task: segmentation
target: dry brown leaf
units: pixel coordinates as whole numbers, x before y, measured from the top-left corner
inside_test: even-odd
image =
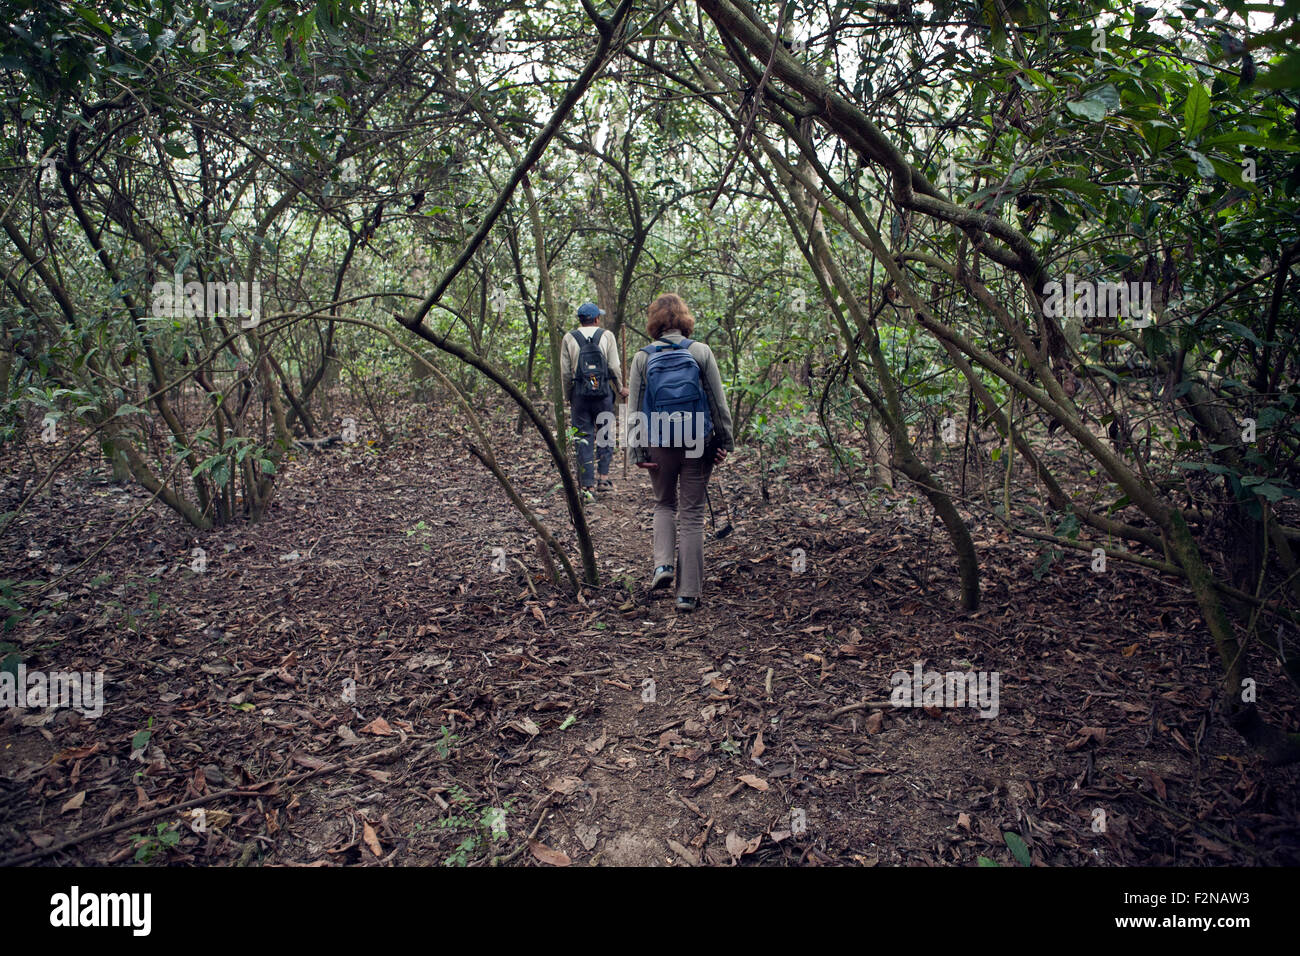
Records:
[[[716,767],[709,767],[700,779],[688,785],[687,789],[692,791],[697,790],[709,784],[716,778],[717,772]]]
[[[74,811],[82,807],[85,801],[86,795],[86,791],[81,791],[65,802],[61,809],[62,814]]]
[[[758,730],[755,741],[751,749],[750,756],[753,759],[757,759],[765,752],[766,748],[763,740],[762,731]]]
[[[764,780],[752,774],[745,774],[737,777],[738,780],[755,789],[761,791],[767,791],[770,785]]]
[[[738,859],[742,856],[754,852],[762,842],[762,833],[749,841],[745,840],[732,831],[726,835],[725,844],[728,852],[734,859]]]
[[[1167,791],[1165,783],[1161,777],[1152,771],[1149,775],[1153,788],[1161,801],[1167,800]]]
[[[1080,730],[1077,736],[1065,745],[1065,751],[1075,751],[1080,749],[1090,741],[1094,741],[1099,744],[1104,743],[1106,732],[1105,728],[1084,726]]]
[[[574,776],[562,776],[556,778],[550,782],[549,787],[551,790],[564,795],[570,795],[585,784],[581,778]]]
[[[697,867],[701,865],[700,857],[697,854],[674,839],[670,838],[666,841],[671,850],[692,867]]]
[[[69,760],[77,760],[86,758],[105,749],[103,744],[98,742],[90,746],[66,749],[57,754],[51,761],[51,763],[58,763]]]
[[[873,734],[880,733],[883,727],[883,713],[877,709],[869,715],[865,723],[865,728],[868,733]]]
[[[969,815],[966,812],[959,813],[957,824],[968,831],[971,831],[971,823]]]
[[[366,733],[378,736],[389,736],[395,733],[393,729],[383,717],[377,717],[368,724],[361,728],[360,733]]]
[[[525,716],[515,721],[510,722],[507,726],[515,729],[529,736],[536,736],[541,733],[539,726],[529,718]]]
[[[549,847],[534,839],[529,839],[528,844],[531,853],[540,861],[551,866],[564,867],[569,866],[571,862],[570,858],[564,853]]]
[[[363,821],[363,840],[372,853],[377,858],[382,856],[382,847],[374,830],[370,823]]]

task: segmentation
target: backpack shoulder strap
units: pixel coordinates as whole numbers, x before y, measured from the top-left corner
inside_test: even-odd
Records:
[[[599,346],[601,337],[604,331],[603,328],[597,328],[590,339],[593,345]]]

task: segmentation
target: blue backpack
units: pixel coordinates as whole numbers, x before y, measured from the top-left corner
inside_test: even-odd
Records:
[[[645,373],[646,384],[641,412],[646,416],[651,447],[684,447],[683,434],[688,426],[683,423],[672,429],[670,416],[676,415],[679,422],[690,416],[696,424],[688,434],[703,441],[713,430],[709,401],[703,385],[700,365],[688,349],[693,341],[684,337],[679,344],[663,341],[653,343],[643,349],[648,355]]]

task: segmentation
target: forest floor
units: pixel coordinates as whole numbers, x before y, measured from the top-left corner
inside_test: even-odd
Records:
[[[533,535],[492,478],[455,440],[447,414],[414,407],[386,447],[358,444],[295,454],[265,520],[197,535],[160,506],[128,522],[149,497],[138,485],[112,486],[89,455],[78,458],[0,535],[0,578],[56,581],[117,535],[97,558],[47,592],[7,636],[29,670],[105,671],[103,715],[91,718],[65,708],[11,709],[0,716],[0,862],[339,865],[758,865],[1016,864],[1019,836],[1036,865],[1300,864],[1297,769],[1264,767],[1214,714],[1211,696],[1220,668],[1195,606],[1176,584],[1114,561],[1097,574],[1083,552],[1043,566],[1039,548],[978,519],[971,524],[983,564],[983,608],[961,612],[945,537],[901,492],[875,498],[865,513],[848,482],[824,467],[825,452],[797,453],[762,498],[755,455],[743,451],[715,472],[714,507],[729,507],[734,533],[706,544],[707,591],[696,615],[676,614],[671,591],[649,592],[650,493],[646,476],[614,459],[615,490],[587,507],[603,585],[575,600],[546,578]],[[990,720],[968,707],[837,709],[890,699],[891,674],[924,670],[998,672],[999,710]],[[519,440],[503,417],[493,425],[498,455],[523,495],[557,534],[568,526],[561,492],[534,436]],[[0,512],[12,512],[58,450],[35,443],[3,450]],[[1256,676],[1266,718],[1295,729],[1295,697],[1272,668]],[[206,551],[206,568],[194,570],[194,547]]]

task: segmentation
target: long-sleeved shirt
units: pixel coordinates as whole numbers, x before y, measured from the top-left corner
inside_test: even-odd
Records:
[[[563,391],[566,401],[571,397],[574,374],[578,363],[581,347],[572,334],[566,334],[562,341],[560,360]],[[609,377],[615,388],[621,390],[623,386],[623,379],[620,359],[614,336],[609,330],[605,330],[597,344],[605,358],[609,371]],[[575,331],[589,340],[600,325],[593,324],[588,326],[581,326]]]
[[[717,361],[708,345],[693,339],[689,351],[701,368],[701,377],[710,405],[710,412],[715,434],[714,443],[729,452],[734,450],[733,423],[727,402]],[[630,366],[629,377],[629,411],[640,411],[643,407],[645,388],[645,371],[649,356],[644,350],[638,350]],[[659,340],[678,344],[685,338],[679,331],[671,330],[663,334]],[[634,462],[649,461],[648,448],[633,446],[632,453]]]

